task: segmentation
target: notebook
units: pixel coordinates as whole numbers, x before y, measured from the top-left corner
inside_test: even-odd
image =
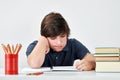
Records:
[[[24,73],[30,73],[39,72],[43,72],[56,71],[80,71],[78,70],[73,66],[53,66],[53,68],[47,67],[43,67],[35,69],[29,67],[27,68],[23,68],[22,71]]]

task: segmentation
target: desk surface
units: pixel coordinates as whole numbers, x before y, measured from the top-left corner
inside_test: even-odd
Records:
[[[112,79],[116,80],[120,80],[120,73],[97,73],[94,71],[89,71],[75,72],[71,71],[73,72],[67,71],[58,71],[44,72],[44,74],[38,75],[27,75],[23,73],[18,72],[20,73],[17,75],[6,75],[5,76],[4,71],[2,68],[0,71],[0,80],[4,79],[7,80],[35,80],[33,79],[38,80],[64,80],[68,79],[73,80],[114,80]]]

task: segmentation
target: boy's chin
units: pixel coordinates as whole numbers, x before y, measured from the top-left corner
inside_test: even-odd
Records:
[[[60,50],[55,50],[53,51],[60,52],[64,49],[58,49]]]

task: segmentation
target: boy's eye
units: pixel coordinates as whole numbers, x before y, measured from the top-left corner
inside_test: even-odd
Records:
[[[59,36],[62,37],[62,38],[66,36],[64,35]]]

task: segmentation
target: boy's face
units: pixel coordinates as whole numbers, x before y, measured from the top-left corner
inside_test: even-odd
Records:
[[[65,46],[66,46],[67,42],[67,35],[65,34],[63,35],[59,35],[55,37],[47,37],[50,47],[51,48],[55,51],[58,52],[62,51]]]

